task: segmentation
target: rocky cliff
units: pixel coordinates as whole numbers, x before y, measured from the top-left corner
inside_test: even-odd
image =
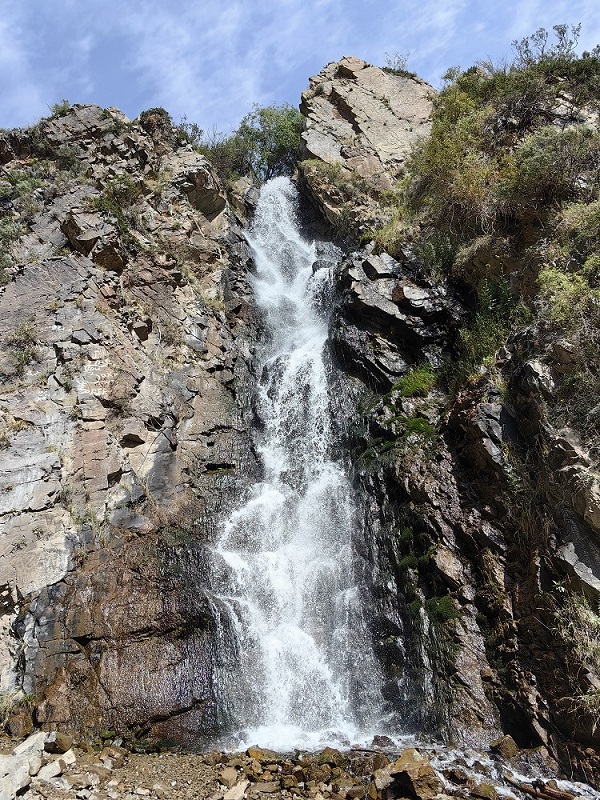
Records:
[[[212,725],[210,656],[211,616],[201,588],[201,545],[256,467],[248,436],[249,392],[256,324],[248,282],[250,253],[211,164],[189,146],[177,146],[159,113],[134,124],[113,109],[77,105],[67,114],[2,139],[2,231],[14,231],[3,254],[5,280],[0,297],[1,377],[0,566],[3,588],[2,691],[19,689],[36,697],[38,722],[83,734],[114,725],[155,729],[166,736],[187,727],[207,729]]]
[[[2,691],[31,694],[37,723],[86,737],[106,727],[186,742],[213,733],[218,722],[212,678],[216,621],[206,594],[204,543],[260,467],[251,445],[253,349],[261,330],[248,280],[252,265],[233,205],[206,158],[178,140],[158,112],[132,123],[115,110],[78,105],[64,115],[0,138],[0,219],[2,240],[0,442],[0,545],[2,549]],[[342,451],[349,464],[368,536],[361,557],[373,614],[373,640],[386,674],[386,698],[407,710],[405,727],[485,749],[503,731],[525,748],[540,747],[539,758],[590,781],[599,770],[597,717],[592,700],[600,679],[568,634],[576,619],[564,597],[586,596],[596,603],[600,586],[598,479],[593,455],[573,425],[553,425],[547,407],[574,361],[573,342],[545,337],[535,325],[509,337],[488,364],[455,392],[438,375],[456,349],[461,328],[474,314],[473,298],[465,284],[427,271],[412,238],[392,256],[373,241],[375,229],[389,222],[412,146],[430,131],[433,90],[418,79],[382,71],[355,58],[344,58],[313,78],[300,106],[305,117],[299,183],[349,249],[337,272],[331,331],[331,357],[338,367],[336,402]],[[13,729],[31,724],[22,710],[11,715]]]
[[[593,608],[598,600],[597,466],[567,412],[554,424],[559,375],[574,375],[574,344],[542,321],[509,336],[502,347],[462,385],[448,372],[460,338],[476,311],[466,284],[428,268],[413,229],[394,250],[395,259],[373,241],[348,255],[337,271],[338,294],[331,329],[332,350],[347,374],[345,389],[354,400],[344,410],[344,433],[352,457],[355,485],[362,497],[373,571],[372,603],[377,612],[374,637],[389,678],[389,691],[413,698],[413,725],[482,747],[498,732],[510,733],[521,747],[545,747],[550,756],[589,779],[598,772],[598,730],[594,699],[600,677],[593,663],[591,640],[578,650],[571,629],[579,627],[584,639],[590,630],[579,610]],[[309,194],[340,233],[367,242],[392,216],[387,188],[405,179],[406,155],[416,136],[428,135],[434,92],[416,78],[385,73],[354,58],[344,58],[313,78],[300,106],[307,117],[300,174]],[[513,263],[513,281],[519,281],[525,269]]]

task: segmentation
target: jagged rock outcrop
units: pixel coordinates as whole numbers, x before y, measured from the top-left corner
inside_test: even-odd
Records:
[[[256,468],[248,434],[249,390],[255,322],[248,283],[249,251],[219,181],[207,160],[189,147],[174,145],[168,135],[149,133],[112,109],[76,105],[68,114],[2,139],[2,179],[13,188],[16,176],[37,186],[26,198],[30,209],[29,230],[12,242],[8,284],[0,292],[0,447],[0,583],[5,589],[1,651],[2,689],[34,692],[40,703],[37,721],[86,735],[108,722],[142,729],[157,721],[166,737],[172,716],[178,731],[186,728],[186,714],[205,717],[197,727],[209,728],[215,718],[210,706],[209,611],[200,591],[191,597],[188,586],[201,563],[181,564],[177,557],[183,538],[199,549]],[[3,221],[18,217],[25,199],[16,191]],[[69,170],[60,168],[67,154]]]
[[[425,359],[435,365],[440,365],[443,352],[450,347],[462,310],[457,298],[449,295],[446,287],[416,279],[411,273],[411,259],[401,264],[386,253],[376,255],[371,244],[365,250],[350,255],[337,273],[337,303],[332,326],[332,341],[338,360],[350,374],[358,375],[368,383],[381,388],[389,388],[412,365]]]
[[[414,697],[412,724],[469,744],[486,746],[500,730],[511,734],[521,746],[543,746],[571,770],[590,777],[600,766],[592,748],[599,743],[594,710],[575,699],[593,694],[599,675],[573,651],[573,643],[559,629],[561,616],[551,590],[557,585],[597,598],[600,564],[596,532],[597,490],[596,464],[573,429],[552,427],[545,407],[555,399],[557,375],[574,371],[573,344],[527,331],[515,338],[452,399],[432,383],[414,386],[401,380],[416,366],[438,367],[451,357],[458,329],[469,318],[469,301],[443,280],[428,278],[411,251],[397,261],[368,246],[351,255],[338,270],[338,300],[332,321],[332,345],[337,362],[362,384],[343,378],[338,401],[341,434],[350,450],[366,528],[365,581],[370,584],[375,644],[388,678],[387,697]],[[313,79],[301,105],[305,115],[303,180],[310,194],[339,232],[366,233],[373,220],[385,220],[378,188],[368,173],[376,157],[385,182],[396,179],[416,134],[428,132],[428,89],[418,82],[392,76],[356,60],[344,58]],[[401,123],[396,160],[388,161],[389,130],[376,124],[363,131],[363,109],[373,109],[373,98],[360,83],[364,78],[370,87],[386,85],[397,89],[400,99],[413,96],[416,131]],[[360,157],[350,149],[344,135],[362,141]],[[380,101],[386,122],[389,105]]]
[[[300,108],[306,119],[301,148],[301,172],[320,208],[331,223],[356,237],[368,227],[385,220],[387,211],[380,202],[382,193],[393,188],[402,174],[404,164],[414,144],[429,133],[434,89],[420,79],[387,72],[354,57],[346,57],[330,64],[310,80],[309,89],[303,93]]]

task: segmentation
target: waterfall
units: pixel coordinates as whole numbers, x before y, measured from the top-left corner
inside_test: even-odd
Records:
[[[287,178],[276,178],[263,186],[253,226],[248,236],[256,263],[254,286],[256,301],[265,317],[266,333],[260,354],[261,381],[257,389],[257,447],[263,463],[263,479],[252,487],[242,506],[231,515],[215,544],[212,555],[212,590],[227,632],[216,677],[219,706],[238,747],[256,743],[279,750],[366,741],[382,729],[381,681],[361,603],[361,588],[357,583],[352,542],[359,535],[351,485],[341,463],[335,460],[325,348],[328,322],[322,299],[331,280],[333,262],[314,271],[315,246],[302,238],[296,218],[297,192]]]

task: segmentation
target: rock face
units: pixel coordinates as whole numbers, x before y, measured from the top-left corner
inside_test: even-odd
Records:
[[[324,214],[332,224],[358,234],[368,225],[386,217],[379,201],[383,192],[392,189],[401,175],[412,146],[429,132],[434,89],[420,79],[386,72],[355,57],[347,57],[329,65],[310,80],[309,89],[303,93],[300,107],[306,119],[301,148],[302,173]]]
[[[47,165],[32,196],[14,196],[12,216],[16,217],[26,199],[31,209],[28,232],[12,244],[9,282],[0,293],[0,464],[0,579],[5,598],[0,660],[4,691],[22,688],[39,696],[38,721],[83,735],[106,725],[153,726],[167,737],[171,717],[180,736],[193,717],[197,729],[212,726],[209,638],[211,618],[205,597],[186,588],[202,571],[201,547],[256,468],[249,442],[249,382],[255,326],[248,283],[249,251],[218,179],[206,159],[188,147],[175,147],[168,136],[156,137],[112,110],[77,105],[66,116],[41,123],[40,130],[13,134],[2,141],[3,175],[12,187],[16,176],[35,176],[40,169],[32,155],[43,145]],[[66,151],[72,163],[69,171],[60,167]]]
[[[600,744],[592,710],[567,699],[591,693],[599,676],[574,652],[572,642],[557,630],[557,606],[551,587],[564,585],[596,602],[600,564],[597,535],[597,464],[573,428],[553,429],[545,409],[555,396],[557,376],[573,369],[573,345],[566,340],[550,341],[534,329],[508,341],[491,369],[483,369],[454,400],[443,393],[443,384],[413,382],[414,367],[433,371],[451,354],[459,327],[468,319],[470,303],[443,281],[429,279],[410,251],[397,260],[368,246],[351,254],[338,269],[336,305],[331,327],[333,355],[346,372],[335,395],[341,436],[351,454],[356,490],[362,500],[368,552],[362,554],[365,583],[370,586],[374,641],[388,679],[385,691],[391,703],[403,703],[414,712],[408,724],[468,745],[486,746],[501,732],[511,735],[519,747],[544,746],[569,769],[591,775],[600,765],[591,748]],[[431,91],[420,82],[387,74],[358,60],[343,58],[312,79],[301,106],[306,118],[301,169],[305,188],[340,234],[365,233],[386,220],[382,191],[397,181],[410,146],[428,131]]]
[[[344,262],[337,276],[338,301],[332,329],[332,340],[338,360],[347,372],[362,378],[366,383],[381,388],[389,388],[413,364],[426,359],[433,364],[439,364],[445,349],[449,347],[458,321],[461,316],[461,306],[457,299],[449,295],[444,287],[417,280],[411,274],[410,261],[403,265],[387,254],[376,255],[371,247],[353,254]]]
[[[398,174],[415,141],[428,134],[433,89],[418,78],[408,78],[388,73],[355,57],[345,57],[338,62],[330,64],[318,75],[310,79],[309,89],[302,94],[301,109],[306,118],[302,155],[307,158],[316,158],[330,164],[339,163],[363,177],[380,180],[383,188],[391,188],[393,178]]]

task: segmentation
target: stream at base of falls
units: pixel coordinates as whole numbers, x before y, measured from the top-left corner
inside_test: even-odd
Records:
[[[381,694],[382,677],[373,650],[363,597],[366,591],[356,578],[354,542],[360,538],[352,488],[342,463],[337,460],[330,406],[330,386],[327,353],[327,301],[332,269],[341,253],[333,246],[320,247],[317,265],[315,245],[302,237],[297,219],[297,190],[287,178],[275,178],[262,188],[254,221],[248,236],[255,260],[254,290],[257,305],[264,316],[265,334],[259,353],[260,382],[256,391],[257,422],[256,443],[264,473],[226,523],[212,550],[211,582],[221,641],[215,675],[218,709],[233,746],[243,747],[256,743],[279,750],[370,742],[374,734],[386,733],[386,710]]]

